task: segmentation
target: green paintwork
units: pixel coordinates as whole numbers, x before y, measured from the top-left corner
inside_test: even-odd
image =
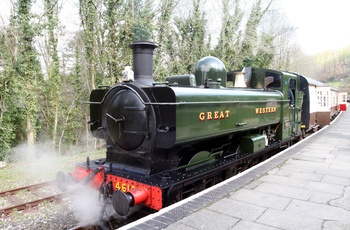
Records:
[[[166,81],[170,84],[176,84],[178,86],[188,86],[195,87],[196,85],[196,80],[194,75],[192,74],[189,74],[185,75],[180,75],[168,76],[166,79]]]
[[[241,150],[246,153],[251,153],[256,152],[265,148],[266,144],[266,140],[264,135],[254,134],[253,135],[245,136],[241,138],[240,143],[240,150]]]
[[[207,89],[205,90],[197,88],[178,88],[174,87],[173,90],[176,96],[176,127],[176,143],[178,144],[196,140],[201,140],[231,133],[259,128],[260,127],[280,123],[281,103],[283,96],[279,91],[271,91],[269,92],[261,90],[245,89]],[[256,109],[264,108],[276,107],[276,112],[261,114],[256,114]],[[223,119],[214,119],[216,111],[219,117],[224,115]],[[204,112],[204,120],[201,119]],[[212,120],[208,115],[212,114]],[[225,113],[229,110],[229,114]]]
[[[207,80],[207,83],[211,82],[215,84],[217,82],[219,86],[226,87],[226,81],[227,75],[226,77],[227,72],[225,66],[222,61],[215,57],[210,56],[202,58],[198,61],[194,67],[194,73],[196,80],[196,84],[197,86],[201,86],[205,85]]]
[[[282,78],[282,90],[285,97],[286,101],[283,105],[281,113],[282,125],[283,129],[279,129],[276,136],[282,141],[290,139],[293,136],[299,136],[301,133],[301,127],[300,129],[301,121],[301,112],[303,96],[302,92],[298,91],[299,85],[299,81],[298,77],[294,74],[290,73],[285,73],[284,71]],[[295,102],[293,107],[289,105],[288,95],[289,85],[291,80],[293,80],[296,82],[294,100]]]

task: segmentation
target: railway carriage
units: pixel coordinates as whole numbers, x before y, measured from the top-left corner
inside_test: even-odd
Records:
[[[339,112],[339,107],[338,96],[339,90],[326,84],[322,84],[324,85],[317,86],[316,91],[317,89],[317,96],[318,100],[317,107],[317,120],[318,124],[322,126],[329,125],[331,121]]]
[[[347,109],[347,93],[345,92],[339,92],[338,96],[339,106],[339,110],[342,111],[346,111]]]

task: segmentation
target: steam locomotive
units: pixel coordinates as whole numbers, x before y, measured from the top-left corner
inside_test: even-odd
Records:
[[[315,123],[310,115],[309,86],[308,79],[298,74],[259,68],[245,68],[241,71],[227,72],[223,62],[214,57],[204,57],[195,64],[193,74],[169,76],[164,83],[153,83],[153,54],[157,45],[151,42],[140,41],[130,45],[133,51],[133,71],[129,66],[123,73],[123,82],[109,87],[103,87],[92,91],[90,97],[91,132],[94,137],[104,139],[106,143],[106,158],[77,164],[76,171],[69,174],[73,180],[87,183],[99,189],[105,200],[110,201],[115,211],[122,216],[128,215],[131,206],[141,205],[152,210],[158,210],[226,179],[265,158],[267,152],[289,146],[303,137],[308,130],[312,129]],[[57,181],[61,190],[67,189],[67,175],[58,172]]]

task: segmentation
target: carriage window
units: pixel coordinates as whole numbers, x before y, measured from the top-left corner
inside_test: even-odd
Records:
[[[320,88],[317,92],[318,99],[318,103],[320,107],[328,107],[329,105],[329,92],[327,90]]]
[[[342,100],[341,100],[344,104],[347,100],[346,97],[347,96],[343,94],[342,96]]]

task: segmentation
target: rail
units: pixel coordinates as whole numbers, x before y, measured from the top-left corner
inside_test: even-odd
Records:
[[[45,182],[26,186],[0,192],[0,197],[2,197],[8,200],[10,204],[10,206],[3,208],[0,209],[0,216],[6,215],[4,216],[6,216],[10,214],[15,210],[20,211],[26,210],[37,206],[45,202],[52,202],[56,200],[61,199],[69,194],[62,193],[46,196],[41,196],[36,193],[37,190],[44,187],[53,186],[56,184],[55,181],[47,181],[49,182]],[[22,191],[24,191],[33,193],[38,198],[34,200],[22,202],[19,198],[15,197],[15,195]]]

